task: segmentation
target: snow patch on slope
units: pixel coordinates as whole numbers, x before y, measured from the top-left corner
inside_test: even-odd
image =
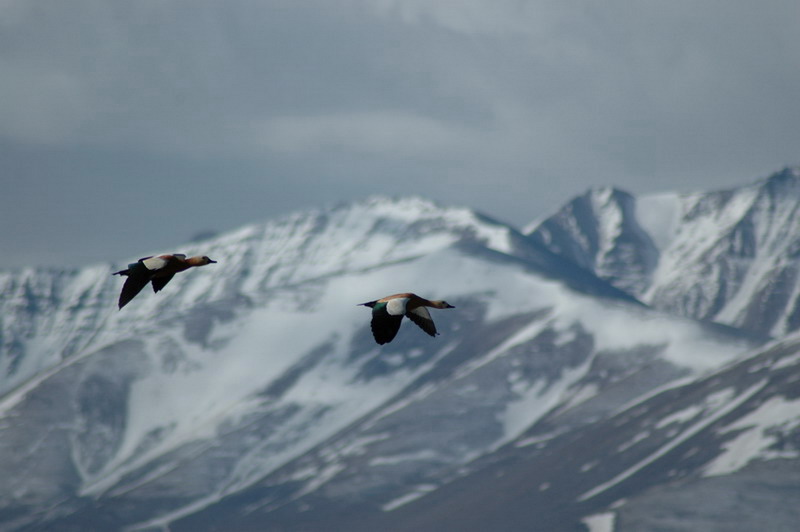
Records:
[[[643,195],[635,200],[635,215],[640,226],[652,240],[658,249],[662,250],[667,248],[674,238],[681,215],[681,200],[680,195],[672,193]]]
[[[800,399],[790,400],[783,397],[772,397],[755,410],[740,418],[735,422],[718,431],[720,435],[741,431],[734,439],[725,443],[723,452],[707,465],[704,472],[704,476],[718,476],[733,473],[755,460],[769,460],[779,458],[800,458],[800,449],[782,450],[776,447],[783,435],[789,434],[800,425]]]
[[[763,380],[740,394],[733,400],[727,402],[708,416],[695,423],[659,449],[609,480],[580,495],[577,500],[581,502],[589,499],[624,481],[680,445],[744,403],[768,384],[768,380]]]
[[[605,512],[607,513],[595,514],[582,519],[582,522],[586,525],[590,532],[614,532],[615,526],[616,514],[613,512]]]
[[[573,387],[581,378],[585,377],[591,365],[591,358],[583,364],[574,368],[567,368],[562,371],[560,377],[549,383],[543,379],[538,380],[531,384],[519,379],[514,379],[512,373],[512,389],[518,395],[518,399],[509,403],[501,417],[504,429],[504,436],[496,442],[493,448],[497,448],[516,439],[537,420],[541,418],[551,410],[569,400]]]

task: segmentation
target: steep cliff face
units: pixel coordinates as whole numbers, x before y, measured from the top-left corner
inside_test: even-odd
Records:
[[[529,231],[530,237],[558,254],[580,263],[611,283],[654,307],[676,314],[727,324],[757,333],[781,336],[800,328],[800,285],[798,281],[798,260],[800,256],[800,168],[788,168],[752,185],[729,190],[688,194],[663,194],[636,198],[619,191],[608,189],[591,191]]]
[[[641,227],[636,215],[636,199],[626,192],[612,187],[592,190],[568,203],[556,214],[531,228],[530,238],[556,253],[594,272],[600,277],[633,295],[639,295],[650,285],[650,279],[658,263],[659,251],[648,232]]]

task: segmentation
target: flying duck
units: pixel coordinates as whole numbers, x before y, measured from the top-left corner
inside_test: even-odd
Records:
[[[197,256],[188,258],[183,254],[165,254],[165,255],[145,257],[134,263],[129,264],[127,269],[115,272],[111,275],[127,276],[128,278],[125,282],[119,297],[118,305],[120,309],[133,299],[148,283],[152,281],[152,288],[156,293],[163,289],[176,273],[180,272],[192,267],[202,266],[217,262],[206,256]]]
[[[401,293],[388,296],[381,299],[360,304],[372,308],[371,329],[375,340],[378,344],[382,345],[392,341],[399,330],[403,316],[407,316],[425,332],[431,336],[437,336],[435,325],[426,307],[441,309],[456,308],[443,300],[428,300],[412,293]]]

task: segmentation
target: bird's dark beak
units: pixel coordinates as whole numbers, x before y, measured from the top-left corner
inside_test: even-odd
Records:
[[[217,261],[209,259],[209,263],[217,263]]]
[[[447,304],[447,307],[444,308],[455,308],[453,305]]]

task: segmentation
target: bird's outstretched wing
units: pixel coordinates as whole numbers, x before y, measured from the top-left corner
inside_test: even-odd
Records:
[[[169,281],[174,277],[174,274],[168,276],[156,277],[152,278],[152,283],[153,291],[157,293],[164,288]]]
[[[417,325],[425,332],[431,336],[436,336],[437,334],[436,328],[427,308],[423,306],[419,306],[406,313],[406,316]]]
[[[124,284],[120,294],[118,304],[120,310],[137,295],[151,279],[151,275],[147,268],[140,262],[129,268],[128,272],[128,276]]]
[[[375,341],[381,345],[385,344],[393,340],[399,330],[402,321],[403,315],[390,315],[387,311],[386,304],[378,304],[373,308],[371,324],[371,328]]]

